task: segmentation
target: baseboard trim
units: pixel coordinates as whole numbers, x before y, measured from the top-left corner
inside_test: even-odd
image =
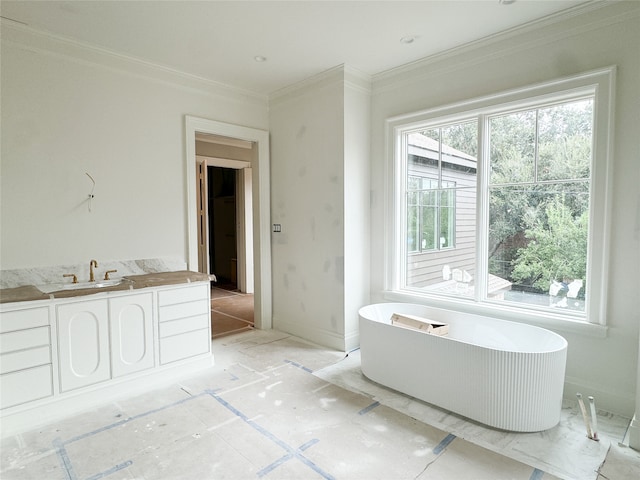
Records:
[[[314,343],[320,345],[340,351],[347,352],[353,349],[348,347],[354,343],[354,337],[359,341],[359,337],[352,335],[348,336],[344,336],[338,333],[314,327],[310,327],[304,324],[284,321],[273,317],[273,329],[290,334]]]
[[[569,399],[576,400],[576,393],[581,393],[583,397],[594,396],[597,409],[624,416],[631,418],[633,416],[635,407],[635,400],[634,395],[608,390],[604,390],[601,386],[597,386],[584,379],[569,376],[565,376],[564,389],[564,398]]]

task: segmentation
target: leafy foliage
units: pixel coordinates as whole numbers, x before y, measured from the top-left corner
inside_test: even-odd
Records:
[[[587,230],[592,133],[592,101],[584,100],[540,109],[514,113],[490,119],[491,158],[490,187],[489,267],[491,273],[540,291],[548,291],[551,280],[586,278]]]
[[[528,223],[524,234],[529,241],[526,247],[518,250],[518,255],[514,262],[512,277],[516,280],[523,281],[547,292],[553,280],[570,281],[574,279],[584,279],[586,275],[586,259],[588,220],[588,212],[584,211],[576,217],[568,206],[563,202],[561,197],[557,197],[544,208],[544,215],[530,215],[523,220]]]

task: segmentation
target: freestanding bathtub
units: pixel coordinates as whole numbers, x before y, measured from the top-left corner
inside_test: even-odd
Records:
[[[401,303],[382,303],[362,307],[359,311],[361,363],[362,373],[371,380],[444,409],[495,428],[519,432],[532,432],[546,430],[559,424],[566,361],[567,341],[561,336],[542,328],[484,317],[432,309],[421,305]],[[391,316],[395,313],[413,315],[449,323],[448,336],[439,336],[392,325]]]

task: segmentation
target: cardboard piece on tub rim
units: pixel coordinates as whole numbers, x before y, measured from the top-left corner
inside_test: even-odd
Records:
[[[391,318],[392,324],[401,327],[419,331],[433,335],[444,336],[448,334],[448,324],[427,319],[412,315],[394,313]]]

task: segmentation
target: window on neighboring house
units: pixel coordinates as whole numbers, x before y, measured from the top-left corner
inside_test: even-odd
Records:
[[[449,181],[442,181],[441,187],[437,179],[410,175],[408,179],[407,204],[407,211],[408,215],[407,222],[407,248],[409,253],[427,252],[455,247],[455,198],[454,194],[455,182]]]
[[[391,122],[395,136],[395,173],[394,252],[389,256],[390,290],[436,298],[441,302],[474,301],[486,307],[506,309],[518,314],[546,314],[603,323],[606,262],[606,215],[611,93],[614,69],[596,72],[422,113],[407,121],[407,117]]]

